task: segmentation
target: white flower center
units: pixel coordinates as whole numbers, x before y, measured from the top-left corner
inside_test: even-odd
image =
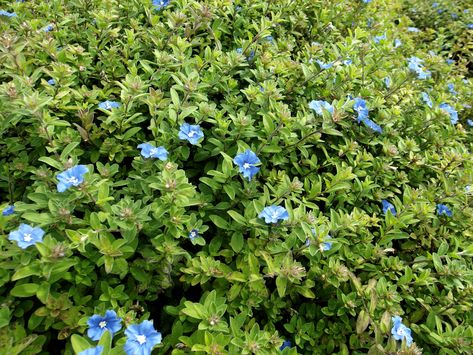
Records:
[[[196,233],[195,232],[191,232],[190,234],[191,238],[195,238],[196,237]]]
[[[107,109],[111,109],[112,108],[110,103],[108,102],[106,102],[105,107]]]
[[[277,219],[278,217],[278,213],[277,212],[273,212],[271,216],[272,216],[272,219]]]
[[[147,340],[145,335],[137,335],[136,337],[136,341],[141,345],[147,342],[145,341]]]
[[[150,151],[150,155],[153,155],[157,153],[157,148],[152,148]]]
[[[246,163],[244,163],[243,166],[244,169],[249,169],[251,165],[252,164]]]
[[[106,327],[107,323],[106,321],[101,321],[99,324],[100,328],[102,328],[102,329]]]
[[[30,242],[32,239],[31,234],[27,233],[25,233],[24,236],[24,241],[26,242]]]
[[[68,182],[72,184],[78,184],[79,182],[77,178],[75,177],[71,177],[67,179],[67,183]]]
[[[403,329],[402,327],[398,329],[398,334],[402,336],[406,336],[405,335],[404,327]]]
[[[191,139],[195,134],[197,132],[193,131],[190,131],[188,134],[188,135]]]

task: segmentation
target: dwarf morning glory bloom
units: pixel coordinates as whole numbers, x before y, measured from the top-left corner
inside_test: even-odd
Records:
[[[265,37],[264,36],[264,40],[266,40],[268,42],[273,43],[274,38],[272,38],[274,37],[270,35]]]
[[[322,100],[312,100],[309,104],[309,108],[313,110],[319,115],[323,115],[323,111],[324,109],[333,114],[334,109],[332,105],[326,101]]]
[[[188,236],[190,240],[193,240],[199,236],[198,230],[196,229],[192,229],[189,234]]]
[[[54,79],[49,79],[47,82],[49,85],[54,86],[56,83]]]
[[[378,133],[382,133],[382,128],[372,120],[367,117],[363,118],[361,118],[361,121],[368,127],[374,131]]]
[[[87,349],[77,354],[79,355],[101,355],[103,350],[103,346],[98,346],[96,347]]]
[[[454,13],[451,14],[452,19],[458,19],[458,14]]]
[[[453,216],[452,215],[452,211],[446,205],[442,204],[437,204],[437,213],[439,216],[443,214],[444,214],[449,217]]]
[[[391,212],[393,216],[396,216],[396,210],[393,204],[392,204],[386,200],[383,200],[381,201],[382,205],[383,213],[386,214],[388,210],[389,211]]]
[[[43,242],[43,236],[45,232],[39,227],[33,227],[29,225],[25,224],[20,224],[18,229],[9,233],[8,239],[16,242],[20,248],[25,249],[32,245],[34,245],[38,242]]]
[[[415,27],[414,27],[408,27],[407,30],[409,32],[414,32],[416,33],[421,31],[417,28]]]
[[[353,106],[353,108],[358,114],[357,120],[359,122],[364,119],[368,117],[368,113],[369,113],[368,109],[366,105],[366,101],[360,98],[355,98],[355,102]]]
[[[371,2],[373,0],[362,0],[363,2],[363,3],[367,4]]]
[[[51,24],[50,24],[46,26],[41,29],[45,32],[49,32],[53,30],[54,28],[55,27]]]
[[[269,224],[270,223],[278,223],[279,220],[287,220],[289,217],[287,210],[284,207],[272,205],[271,206],[265,207],[258,217],[260,218],[264,218],[265,219],[265,223]]]
[[[465,192],[467,192],[467,193],[471,191],[471,186],[470,185],[466,185],[465,188]]]
[[[102,316],[95,314],[88,319],[87,323],[89,327],[87,333],[88,337],[95,341],[100,339],[103,333],[108,330],[112,335],[117,332],[121,329],[121,318],[118,318],[116,312],[112,310],[107,310],[104,316]]]
[[[392,316],[393,327],[391,331],[392,336],[396,340],[401,340],[401,342],[404,338],[406,341],[407,346],[410,347],[413,341],[413,339],[411,335],[411,330],[407,327],[401,323],[402,319],[401,317],[397,316],[393,317]]]
[[[329,235],[327,235],[324,242],[322,243],[321,247],[323,251],[327,251],[331,249],[333,243],[326,240],[330,240],[333,238]]]
[[[394,48],[400,47],[402,44],[402,43],[399,39],[395,39],[394,42]]]
[[[146,158],[157,158],[163,161],[167,159],[168,155],[168,151],[163,147],[162,146],[158,147],[156,147],[148,143],[142,143],[137,146],[137,148],[141,149],[141,155]]]
[[[447,59],[446,62],[447,64],[451,65],[455,63],[455,60],[451,59]]]
[[[471,23],[467,25],[468,30],[469,29],[473,29],[473,23]]]
[[[204,134],[201,129],[199,125],[191,125],[187,123],[183,123],[180,127],[180,130],[178,134],[179,139],[184,140],[188,140],[192,145],[196,145],[200,139],[204,137]]]
[[[244,152],[236,155],[233,161],[239,168],[239,172],[244,174],[242,175],[250,181],[254,175],[260,170],[260,167],[254,166],[261,163],[260,159],[256,155],[254,152],[248,149]]]
[[[281,346],[280,346],[279,350],[281,350],[281,351],[286,348],[290,348],[291,346],[292,345],[290,340],[285,340]]]
[[[13,214],[15,210],[15,207],[11,205],[9,205],[5,207],[2,212],[2,216],[8,216]]]
[[[346,65],[351,65],[352,64],[352,60],[351,59],[347,59],[342,62]]]
[[[439,3],[435,2],[432,4],[433,9],[434,8],[435,8],[439,6]]]
[[[320,68],[324,70],[327,69],[331,68],[333,65],[333,63],[327,63],[327,64],[319,60],[316,60],[316,61],[320,67]]]
[[[99,103],[98,107],[105,110],[110,110],[113,108],[118,108],[122,105],[118,102],[112,101],[106,100],[106,101]]]
[[[456,110],[451,106],[449,104],[443,103],[439,105],[439,108],[450,115],[450,120],[452,124],[456,124],[458,121],[458,114]]]
[[[89,171],[86,165],[76,165],[57,175],[58,182],[57,187],[58,192],[64,192],[72,186],[78,186],[85,180],[83,175]]]
[[[383,35],[379,35],[374,37],[374,42],[378,44],[379,42],[380,44],[381,40],[385,40],[387,38],[385,32]]]
[[[13,17],[17,17],[17,14],[13,12],[9,12],[4,10],[0,10],[0,16]]]
[[[390,88],[391,84],[391,78],[389,77],[385,77],[384,80],[383,80],[386,87],[386,88]]]
[[[432,108],[433,106],[433,104],[430,97],[429,97],[428,93],[424,92],[422,92],[421,95],[422,95],[422,99],[426,104],[428,107]]]
[[[169,5],[170,1],[171,0],[153,0],[153,1],[152,5],[154,6],[156,10],[161,10],[165,7]]]
[[[424,70],[422,64],[420,64],[424,61],[416,57],[410,57],[408,60],[408,68],[412,71],[416,73],[417,73],[419,79],[424,79],[429,78],[431,73],[428,71]]]
[[[469,119],[467,119],[467,122],[468,126],[473,127],[473,120]]]
[[[151,321],[146,320],[141,323],[136,325],[131,325],[125,330],[125,334],[127,338],[124,348],[127,355],[150,355],[152,350],[154,346],[161,343],[162,337],[161,333],[155,330]]]
[[[454,84],[453,83],[449,83],[447,86],[449,91],[454,95],[457,95],[457,93],[454,87]]]

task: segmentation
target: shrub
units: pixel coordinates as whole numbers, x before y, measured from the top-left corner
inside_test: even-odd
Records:
[[[455,354],[473,351],[472,302],[472,158],[471,64],[465,58],[450,65],[444,61],[454,52],[441,53],[438,44],[454,51],[463,30],[436,39],[437,48],[428,48],[433,32],[415,24],[401,1],[212,1],[85,0],[74,2],[52,1],[43,3],[30,2],[2,3],[9,15],[0,15],[1,40],[0,99],[0,184],[3,214],[0,218],[0,339],[7,354],[65,353],[87,351],[114,354],[137,351],[180,354],[262,354],[397,353]],[[418,8],[427,9],[427,2],[417,1]]]

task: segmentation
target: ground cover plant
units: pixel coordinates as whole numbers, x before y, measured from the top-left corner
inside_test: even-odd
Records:
[[[468,1],[330,0],[229,1],[158,0],[0,1],[0,341],[2,354],[368,354],[467,354],[473,352],[472,203],[473,166],[471,155],[473,136],[472,81],[473,9]]]

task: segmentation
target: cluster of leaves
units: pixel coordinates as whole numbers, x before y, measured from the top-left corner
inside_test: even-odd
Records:
[[[430,48],[427,29],[413,22],[411,8],[427,9],[428,1],[418,1],[407,10],[403,1],[283,0],[279,1],[175,0],[157,8],[151,0],[1,1],[2,9],[17,16],[0,16],[0,195],[2,208],[14,204],[14,212],[0,217],[0,342],[7,353],[37,354],[62,349],[66,355],[93,345],[86,337],[89,317],[113,309],[127,326],[151,319],[163,338],[155,353],[244,354],[276,354],[286,338],[292,344],[281,351],[286,354],[412,353],[441,354],[471,353],[473,349],[472,208],[473,161],[470,155],[473,141],[472,80],[467,57],[447,63],[464,28],[450,36],[439,36]],[[24,249],[7,237],[23,223],[45,230],[43,241]],[[257,155],[259,170],[248,178],[242,175],[233,158],[249,149]],[[82,182],[58,189],[58,174],[78,164],[88,167]],[[400,316],[412,331],[413,345],[392,336],[392,316]],[[269,205],[285,207],[289,219],[268,225],[259,215]],[[199,125],[204,135],[197,143],[181,139],[179,133],[184,123]],[[168,152],[157,159],[143,157],[137,147],[147,142]],[[124,353],[108,334],[99,342],[110,353]],[[327,101],[318,112],[311,108],[314,100]],[[438,213],[445,205],[450,213]]]

